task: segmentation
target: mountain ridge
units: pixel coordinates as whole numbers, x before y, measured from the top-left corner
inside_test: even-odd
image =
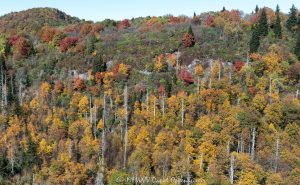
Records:
[[[0,32],[7,32],[15,30],[32,31],[36,31],[40,29],[42,27],[47,25],[52,26],[62,26],[81,22],[82,21],[78,18],[73,16],[71,16],[62,11],[55,8],[46,7],[43,7],[39,8],[33,8],[16,12],[13,12],[0,16]]]

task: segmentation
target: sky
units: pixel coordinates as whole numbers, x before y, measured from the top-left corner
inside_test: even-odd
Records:
[[[129,19],[134,17],[155,16],[159,16],[169,14],[176,16],[179,15],[183,15],[192,16],[194,11],[198,14],[202,12],[221,10],[224,5],[228,9],[239,9],[246,13],[251,13],[257,4],[260,8],[266,6],[274,9],[278,3],[282,12],[288,13],[293,3],[298,8],[300,8],[300,0],[0,0],[0,15],[12,12],[24,10],[37,7],[47,7],[56,8],[65,12],[70,15],[78,17],[82,19],[96,21],[100,21],[107,18],[116,20]]]

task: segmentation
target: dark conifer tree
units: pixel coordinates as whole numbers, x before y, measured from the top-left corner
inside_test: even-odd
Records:
[[[258,13],[259,9],[258,5],[256,5],[255,12],[256,13]]]
[[[97,39],[95,35],[94,34],[90,34],[92,35],[88,36],[87,40],[86,53],[87,54],[92,54],[93,51],[94,53],[95,48],[95,44],[97,41]]]
[[[297,11],[294,5],[293,5],[291,9],[290,8],[289,17],[287,21],[286,26],[288,30],[293,32],[295,28],[297,25]]]
[[[96,54],[96,56],[94,58],[92,66],[92,74],[94,75],[98,72],[102,72],[106,70],[106,64],[103,60],[102,56],[100,54]]]
[[[223,10],[222,8],[221,12],[225,12],[226,10],[226,9],[223,5]]]
[[[5,59],[3,55],[0,55],[0,66],[2,70],[6,70],[6,66]]]
[[[193,36],[194,36],[194,33],[191,25],[190,25],[188,30],[188,34],[189,34]]]
[[[300,59],[300,27],[297,32],[297,36],[298,34],[296,44],[294,52],[295,54],[298,58],[299,61]]]
[[[254,27],[253,30],[250,42],[250,53],[254,53],[257,52],[260,45],[260,34],[258,28]]]
[[[260,37],[261,36],[267,36],[268,34],[268,24],[267,15],[264,7],[262,10],[258,24],[258,29]]]
[[[280,38],[281,40],[282,36],[282,29],[281,24],[280,11],[279,7],[277,4],[276,11],[276,20],[274,26],[274,30],[275,36],[276,38]]]

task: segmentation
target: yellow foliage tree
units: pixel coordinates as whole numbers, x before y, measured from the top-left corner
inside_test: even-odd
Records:
[[[237,184],[240,185],[258,185],[257,180],[255,176],[252,172],[243,172]]]
[[[87,96],[83,96],[79,102],[78,106],[79,108],[80,113],[86,113],[88,110],[89,100]]]

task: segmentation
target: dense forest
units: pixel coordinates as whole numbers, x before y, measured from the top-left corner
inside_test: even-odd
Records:
[[[193,184],[202,185],[253,185],[258,184],[267,185],[300,184],[300,14],[296,7],[292,5],[289,14],[282,13],[279,7],[256,7],[251,14],[246,14],[238,10],[228,10],[224,8],[217,12],[195,13],[191,16],[178,16],[142,17],[117,21],[108,19],[98,22],[94,22],[78,19],[53,8],[37,8],[7,14],[0,18],[0,184],[58,184],[67,185],[74,184],[117,185],[150,184],[173,185]]]

